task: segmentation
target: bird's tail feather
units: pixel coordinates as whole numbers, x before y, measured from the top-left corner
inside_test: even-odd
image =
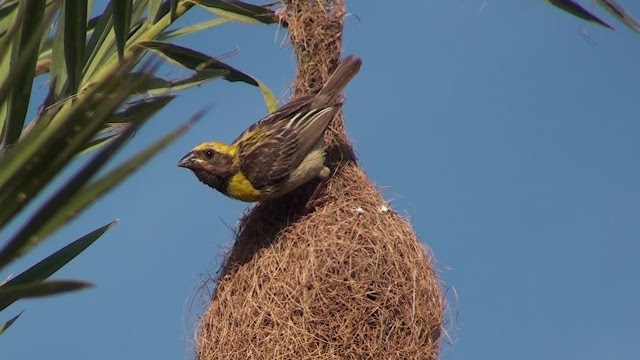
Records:
[[[313,101],[315,106],[325,106],[334,103],[342,91],[358,72],[362,64],[362,60],[354,55],[349,55],[342,60],[338,65],[336,69],[316,96],[315,96]]]

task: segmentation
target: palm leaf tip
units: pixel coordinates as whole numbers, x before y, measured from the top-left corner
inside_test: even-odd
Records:
[[[4,332],[23,314],[24,310],[22,310],[16,315],[7,321],[1,324],[0,325],[0,334],[2,334]]]
[[[613,27],[602,20],[586,9],[574,0],[543,0],[548,3],[574,16],[582,19],[589,22],[595,23],[602,26],[610,29],[615,30]]]
[[[640,24],[629,12],[616,2],[612,0],[596,0],[597,3],[612,15],[617,18],[621,21],[628,27],[632,30],[639,34],[640,34]]]
[[[54,280],[50,281],[39,281],[17,285],[5,285],[0,288],[0,300],[30,298],[44,297],[56,295],[88,288],[94,286],[91,284],[86,282],[70,280]]]

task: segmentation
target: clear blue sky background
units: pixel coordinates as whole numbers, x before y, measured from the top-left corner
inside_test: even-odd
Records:
[[[373,181],[382,187],[396,210],[409,214],[420,237],[434,250],[443,281],[457,292],[458,302],[451,296],[450,336],[454,344],[443,346],[443,359],[640,359],[640,262],[640,123],[639,114],[640,38],[599,9],[597,13],[617,27],[615,32],[583,23],[538,0],[524,1],[471,0],[394,2],[349,0],[343,51],[363,57],[363,70],[347,89],[346,122],[362,164]],[[5,318],[26,308],[22,317],[0,340],[1,359],[182,359],[191,357],[193,330],[208,300],[198,289],[206,275],[217,271],[223,251],[231,244],[232,234],[225,224],[233,226],[246,205],[226,198],[199,183],[193,175],[175,164],[196,143],[216,139],[228,141],[267,112],[260,94],[254,87],[217,81],[183,94],[139,133],[122,155],[129,155],[209,103],[215,106],[206,118],[123,185],[11,270],[15,273],[81,235],[119,217],[120,223],[56,276],[94,281],[96,288],[72,295],[17,303],[3,313]],[[296,65],[290,47],[281,43],[284,32],[275,27],[232,24],[184,39],[181,43],[216,56],[239,46],[239,53],[226,61],[262,80],[286,101]],[[196,9],[179,23],[195,23],[210,15]],[[619,2],[640,16],[640,6],[632,0]],[[596,43],[584,40],[585,31]],[[185,74],[172,68],[176,77]]]

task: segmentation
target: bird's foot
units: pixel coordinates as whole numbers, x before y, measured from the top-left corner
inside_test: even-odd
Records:
[[[322,179],[310,197],[305,206],[303,211],[303,215],[306,215],[314,211],[318,207],[324,204],[329,200],[330,196],[325,194],[321,196],[320,193],[325,187],[327,183],[328,179]]]
[[[314,199],[310,199],[305,206],[303,213],[305,215],[306,215],[312,212],[317,208],[327,203],[330,197],[329,195],[324,195],[322,196],[317,197]]]

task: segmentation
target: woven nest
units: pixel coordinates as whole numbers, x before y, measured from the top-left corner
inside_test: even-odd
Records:
[[[437,277],[430,252],[421,243],[406,220],[390,209],[379,192],[358,166],[346,136],[341,115],[335,119],[326,135],[327,159],[334,172],[325,190],[331,199],[309,215],[299,215],[315,184],[310,184],[278,199],[256,205],[240,220],[234,245],[222,267],[211,304],[202,317],[196,341],[196,355],[199,360],[230,359],[437,359],[438,355],[445,307],[441,284]],[[300,61],[294,96],[317,91],[337,64],[345,5],[340,1],[320,4],[307,0],[289,0],[281,14],[288,23],[291,40]]]

